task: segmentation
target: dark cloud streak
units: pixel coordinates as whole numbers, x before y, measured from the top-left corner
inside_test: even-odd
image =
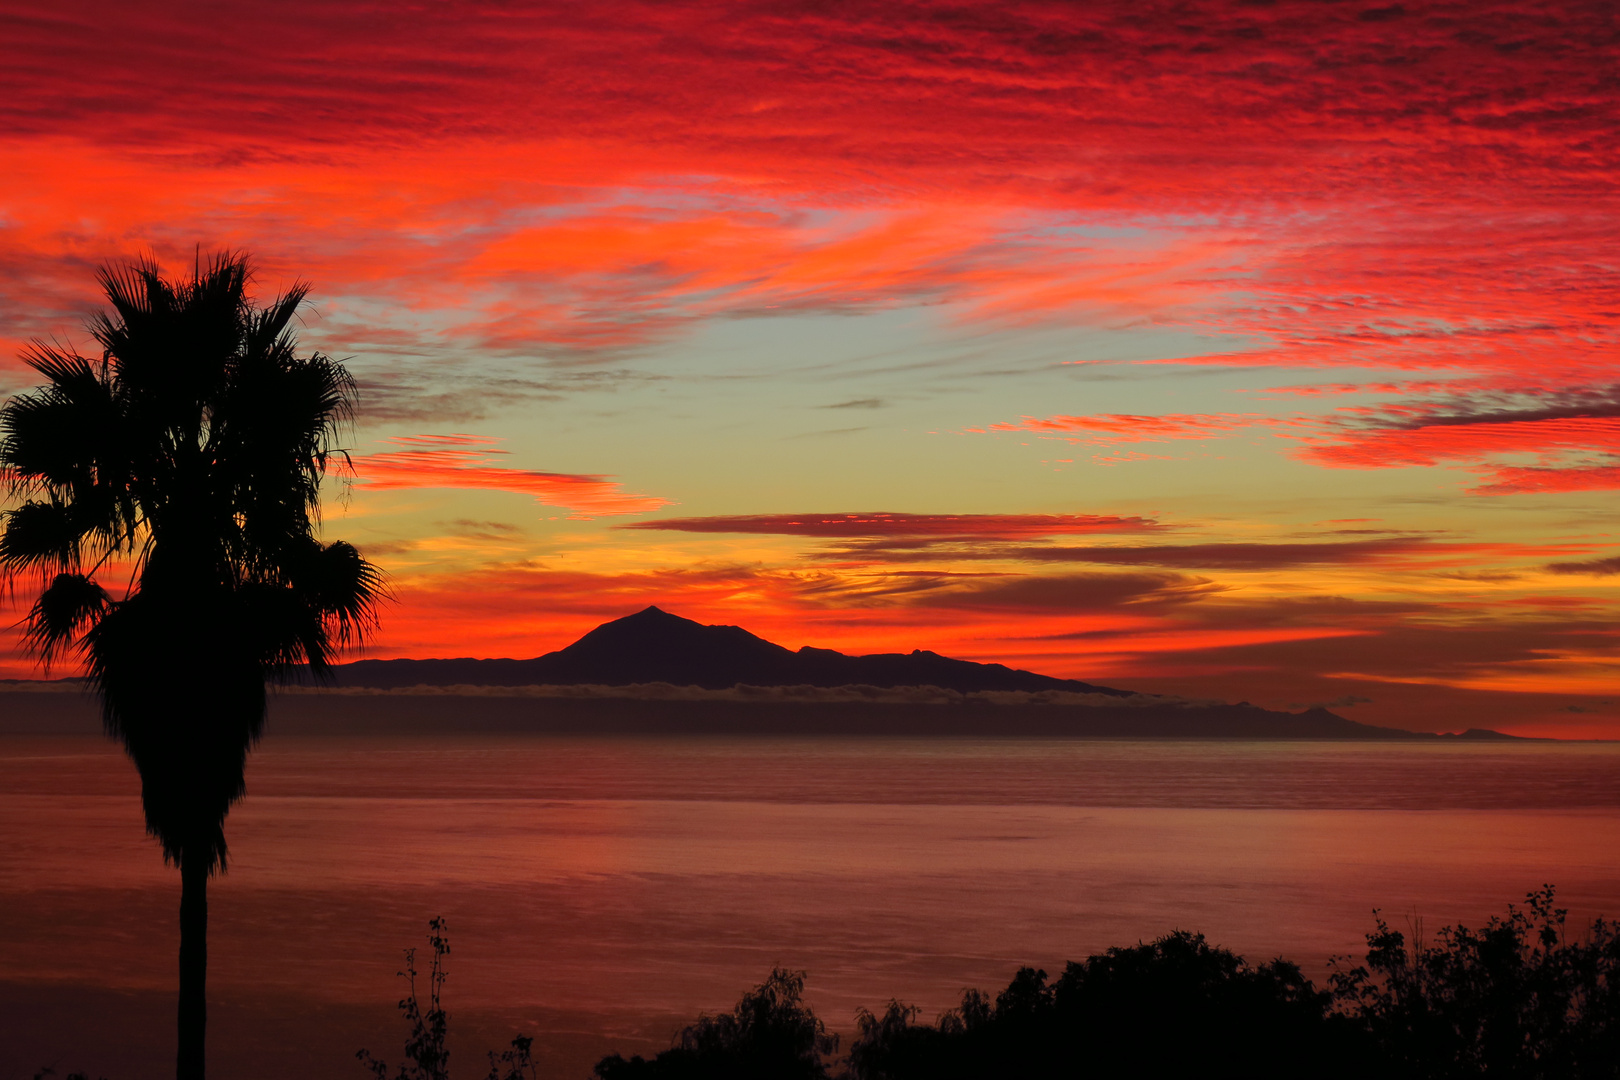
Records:
[[[936,537],[954,540],[966,538],[1002,538],[1106,532],[1152,532],[1168,528],[1150,518],[1104,515],[928,514],[873,512],[743,515],[667,519],[629,523],[620,528],[710,533],[785,535],[831,538],[897,537],[921,538]]]
[[[1551,573],[1565,575],[1582,575],[1603,576],[1620,574],[1620,556],[1587,561],[1556,562],[1547,565],[1546,569]]]

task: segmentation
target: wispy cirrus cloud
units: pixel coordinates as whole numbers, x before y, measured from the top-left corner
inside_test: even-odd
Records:
[[[1300,567],[1354,566],[1470,566],[1489,556],[1526,557],[1544,556],[1550,550],[1544,547],[1481,543],[1443,543],[1420,538],[1387,538],[1374,540],[1334,542],[1238,542],[1153,545],[1047,545],[979,544],[900,551],[882,542],[840,549],[853,553],[880,555],[897,560],[933,559],[998,560],[1034,563],[1081,563],[1128,566],[1154,566],[1212,570],[1268,571]]]
[[[496,464],[497,456],[508,452],[498,449],[499,439],[468,434],[400,436],[389,440],[398,450],[352,457],[355,481],[374,491],[414,488],[448,488],[496,490],[530,495],[542,504],[569,510],[570,519],[587,520],[595,517],[651,512],[671,503],[660,497],[626,493],[614,479],[602,475],[554,473],[510,468]]]
[[[1593,386],[1537,387],[1486,390],[1472,395],[1455,394],[1368,406],[1341,408],[1313,422],[1317,431],[1304,435],[1300,458],[1330,467],[1373,468],[1449,465],[1468,469],[1481,479],[1471,492],[1484,495],[1613,489],[1620,481],[1620,388],[1606,384]],[[1521,464],[1526,455],[1533,463]]]
[[[1018,420],[993,423],[984,428],[966,428],[966,432],[977,434],[1027,432],[1055,437],[1072,443],[1101,446],[1182,441],[1202,441],[1224,438],[1290,421],[1253,413],[1134,415],[1128,414],[1058,415],[1041,418],[1026,415]]]
[[[1002,538],[1124,532],[1128,533],[1151,532],[1169,528],[1153,519],[1133,516],[1025,514],[926,514],[895,512],[870,512],[862,513],[739,515],[664,519],[626,524],[619,528],[711,533],[792,535],[824,538],[847,537],[985,537]]]
[[[1136,567],[1162,567],[1188,570],[1240,572],[1274,577],[1296,571],[1367,568],[1428,577],[1438,575],[1457,580],[1501,582],[1518,580],[1519,574],[1506,570],[1483,571],[1484,565],[1519,567],[1534,560],[1580,555],[1594,550],[1594,545],[1577,543],[1448,542],[1431,538],[1396,536],[1354,541],[1290,541],[1088,545],[1015,543],[983,538],[941,536],[937,537],[886,537],[843,540],[816,553],[815,557],[846,560],[855,565],[985,563],[1021,564],[1028,569],[1063,564]]]
[[[1486,481],[1471,490],[1481,495],[1551,494],[1594,491],[1608,491],[1620,489],[1620,465],[1596,465],[1590,466],[1537,467],[1492,467],[1480,470]]]
[[[1271,434],[1296,441],[1293,457],[1329,468],[1377,469],[1444,466],[1468,470],[1480,478],[1470,492],[1481,495],[1607,490],[1620,484],[1620,388],[1614,385],[1518,386],[1499,376],[1471,394],[1435,382],[1416,384],[1426,391],[1445,386],[1450,392],[1369,405],[1343,406],[1324,414],[1269,415],[1254,413],[1139,415],[1106,414],[1029,417],[964,430],[976,434],[1026,432],[1075,444],[1110,448],[1130,445],[1226,439],[1249,434]],[[1412,387],[1403,383],[1331,388],[1343,392]],[[1528,454],[1533,464],[1516,463]]]
[[[1068,535],[1157,533],[1176,527],[1153,519],[1099,515],[940,515],[869,512],[837,514],[740,515],[643,521],[614,526],[618,529],[795,536],[830,542],[806,557],[862,560],[865,565],[1001,561],[1036,565],[1064,563],[1261,572],[1298,568],[1374,566],[1423,572],[1470,571],[1489,563],[1512,563],[1585,554],[1596,547],[1578,542],[1535,543],[1443,540],[1432,536],[1392,535],[1376,528],[1334,531],[1377,534],[1366,539],[1241,541],[1140,544],[1121,543],[1080,545],[1050,542]]]

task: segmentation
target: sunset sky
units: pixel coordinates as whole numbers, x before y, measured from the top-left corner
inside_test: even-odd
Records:
[[[1620,33],[1612,0],[1548,4],[1469,2],[1025,3],[199,3],[8,3],[0,17],[0,393],[34,385],[16,355],[33,338],[88,348],[97,265],[151,253],[175,273],[222,246],[252,252],[263,297],[302,279],[313,287],[302,343],[347,360],[362,389],[351,477],[332,479],[324,526],[388,569],[396,596],[369,656],[534,656],[650,603],[699,621],[737,623],[776,642],[864,652],[921,648],[1136,689],[1296,708],[1325,702],[1350,719],[1417,728],[1620,737]],[[0,675],[36,673],[9,636]]]

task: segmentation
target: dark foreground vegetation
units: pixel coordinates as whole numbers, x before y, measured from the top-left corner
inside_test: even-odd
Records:
[[[1393,1080],[1488,1077],[1498,1080],[1620,1080],[1620,924],[1600,919],[1572,934],[1549,886],[1477,930],[1457,925],[1414,940],[1377,918],[1363,958],[1334,958],[1320,987],[1295,964],[1280,959],[1256,966],[1195,934],[1178,931],[1144,944],[1113,949],[1070,964],[1053,980],[1042,969],[1021,968],[997,995],[967,990],[960,1006],[925,1024],[916,1008],[892,1000],[879,1012],[859,1011],[853,1038],[845,1046],[803,1000],[805,973],[776,969],[726,1014],[700,1017],[654,1058],[609,1056],[594,1066],[596,1080],[1019,1080],[1172,1076],[1211,1078],[1377,1077]],[[430,922],[426,1001],[419,998],[415,950],[406,952],[407,995],[399,1004],[409,1028],[403,1061],[394,1069],[364,1050],[357,1055],[376,1080],[449,1080],[448,1014],[441,999],[448,945],[443,919]],[[518,1036],[505,1051],[488,1053],[486,1080],[540,1080],[531,1036]]]
[[[1433,942],[1411,941],[1379,919],[1362,963],[1337,958],[1324,988],[1315,987],[1297,965],[1279,959],[1258,967],[1185,931],[1069,964],[1054,981],[1044,971],[1023,967],[994,998],[974,989],[934,1024],[918,1023],[918,1010],[893,1000],[880,1014],[860,1012],[854,1039],[842,1057],[834,1057],[835,1042],[801,999],[803,975],[777,970],[726,1016],[704,1018],[678,1035],[676,1045],[652,1059],[607,1057],[594,1070],[599,1080],[746,1080],[843,1076],[849,1080],[984,1080],[990,1078],[1193,1076],[1201,1077],[1576,1078],[1620,1077],[1620,927],[1600,919],[1578,940],[1572,940],[1549,887],[1478,930],[1447,926]]]

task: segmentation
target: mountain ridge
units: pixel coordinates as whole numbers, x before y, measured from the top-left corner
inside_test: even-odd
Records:
[[[1518,739],[1482,729],[1448,736],[1378,727],[1346,719],[1321,707],[1286,713],[1252,705],[1145,694],[991,664],[956,659],[923,650],[853,656],[808,645],[792,651],[735,626],[701,624],[652,607],[594,628],[567,647],[530,659],[365,660],[337,666],[319,685],[290,686],[272,698],[274,728],[288,733],[329,734],[516,732],[600,735],[764,735],[1330,739]],[[99,712],[84,680],[0,685],[9,706],[0,710],[0,733],[99,732]]]
[[[1056,691],[1124,698],[1142,696],[1130,691],[1035,673],[998,664],[961,660],[926,651],[853,655],[807,645],[795,651],[762,638],[738,626],[701,624],[651,606],[634,614],[602,624],[564,648],[530,659],[427,659],[365,660],[334,666],[332,686],[392,689],[418,686],[631,685],[657,683],[725,690],[734,686],[935,686],[964,693],[991,691]]]

